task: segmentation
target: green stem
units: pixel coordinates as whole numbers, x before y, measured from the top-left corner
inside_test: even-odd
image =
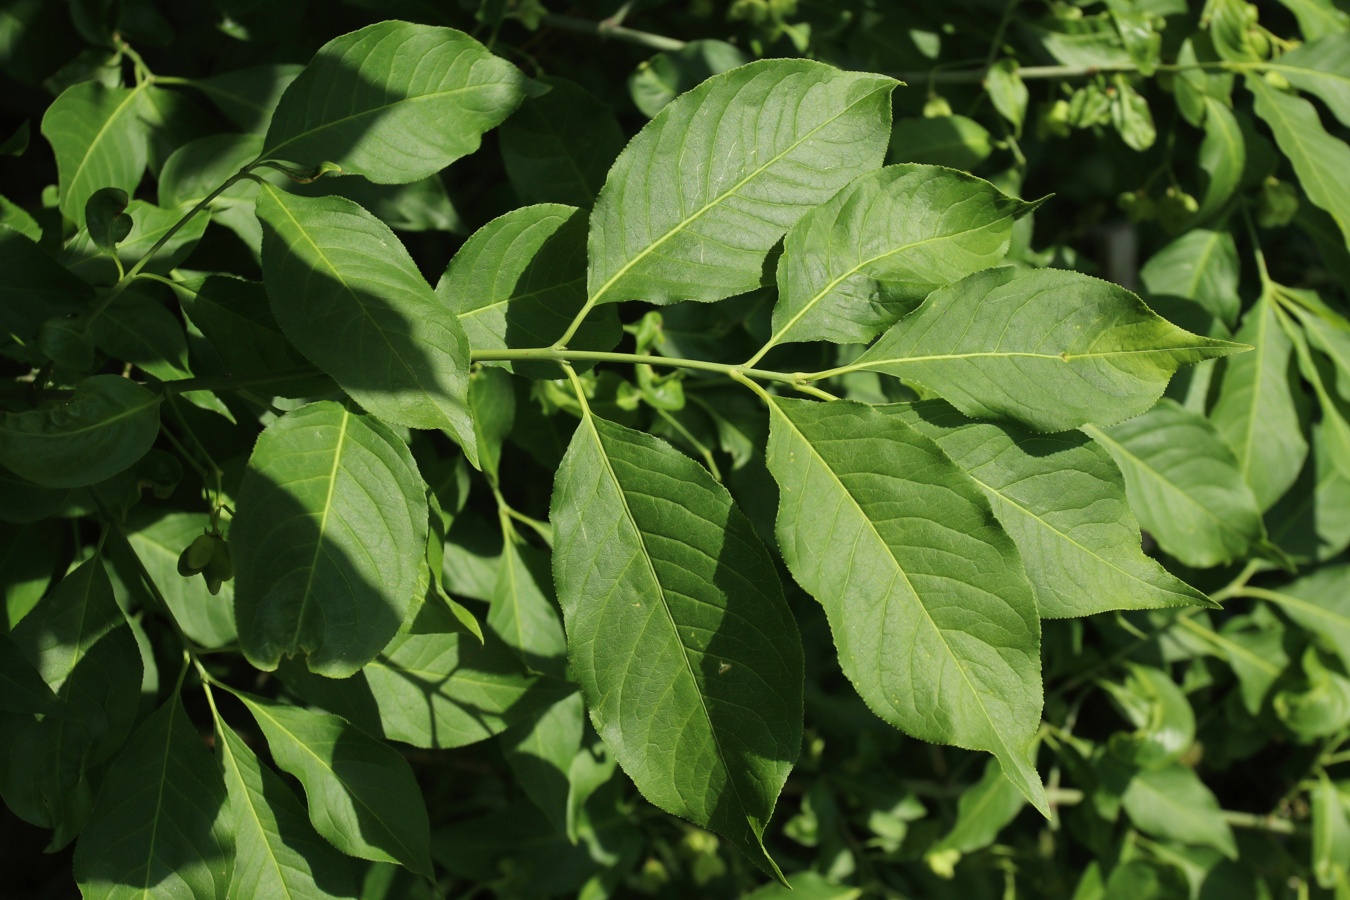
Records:
[[[1035,66],[1018,68],[1018,74],[1024,80],[1047,80],[1089,77],[1099,74],[1138,72],[1138,66],[1131,63],[1100,66]],[[988,65],[973,69],[957,69],[935,72],[929,70],[889,73],[901,81],[910,82],[927,80],[931,83],[981,83],[987,78],[989,71]],[[1250,63],[1218,61],[1187,64],[1165,64],[1157,66],[1156,72],[1177,72],[1193,70],[1216,69],[1235,71],[1262,71],[1273,67],[1268,63]]]
[[[130,269],[123,281],[127,281],[136,276],[161,248],[167,244],[186,224],[200,212],[206,209],[213,200],[248,175],[255,164],[250,164],[232,176],[195,205],[168,230]]]
[[[1252,576],[1263,569],[1263,563],[1257,559],[1248,562],[1242,571],[1227,585],[1210,595],[1211,600],[1220,603],[1235,596],[1239,596]]]
[[[611,19],[597,22],[566,15],[549,13],[542,16],[542,23],[554,28],[592,35],[601,38],[612,37],[622,41],[663,51],[677,51],[686,46],[687,42],[665,36],[628,28],[614,23]]]
[[[493,350],[474,350],[471,357],[473,362],[512,361],[532,361],[553,362],[568,368],[570,362],[612,362],[649,365],[707,371],[732,377],[739,375],[786,384],[799,390],[832,399],[829,395],[812,388],[806,382],[815,376],[806,376],[800,373],[792,374],[706,361],[630,353],[568,350],[551,347],[545,348]]]
[[[590,297],[575,316],[564,333],[555,342],[550,349],[561,351],[565,349],[567,343],[575,334],[590,311],[595,305],[596,297]]]
[[[721,473],[711,450],[695,437],[687,428],[665,409],[656,408],[657,414],[688,442],[692,445],[704,460],[707,467],[714,478],[719,484],[723,481]]]

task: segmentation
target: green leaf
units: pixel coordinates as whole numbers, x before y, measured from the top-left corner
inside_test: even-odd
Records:
[[[774,309],[772,343],[817,340],[851,343],[868,342],[936,288],[998,263],[1008,251],[1014,221],[1036,206],[1006,196],[989,183],[963,173],[931,166],[897,165],[860,176],[823,205],[809,212],[788,231],[777,270],[779,300]]]
[[[116,253],[125,268],[132,266],[177,225],[185,211],[180,209],[165,209],[143,201],[132,201],[127,205],[125,214],[132,218],[132,226],[126,237],[116,248]],[[120,274],[109,256],[100,251],[87,230],[83,230],[68,242],[60,257],[62,263],[85,280],[99,284],[111,284],[119,279]],[[183,224],[142,270],[157,274],[166,275],[183,262],[190,254],[204,234],[209,220],[202,215]]]
[[[1047,809],[1044,789],[1027,754],[1040,718],[1042,695],[1039,661],[1040,628],[1035,602],[1013,543],[999,526],[978,486],[931,441],[904,423],[904,407],[871,407],[844,400],[827,404],[772,398],[767,464],[781,490],[776,536],[793,577],[825,607],[843,670],[876,715],[917,738],[993,752],[1009,779],[1043,812]]]
[[[558,679],[526,676],[515,653],[489,632],[481,643],[477,637],[457,632],[398,636],[389,642],[378,657],[349,679],[341,680],[316,676],[293,664],[282,669],[286,683],[311,702],[340,714],[367,733],[425,748],[453,748],[485,740],[517,721],[575,691],[575,686]]]
[[[1234,562],[1255,555],[1281,557],[1268,542],[1254,493],[1244,480],[1231,450],[1208,420],[1165,399],[1149,412],[1104,431],[1092,425],[1083,429],[1109,451],[1124,475],[1130,506],[1144,528],[1151,533],[1163,549],[1187,565],[1202,568]]]
[[[568,828],[568,803],[571,792],[570,771],[571,765],[581,748],[585,719],[585,707],[581,693],[573,693],[549,707],[535,712],[511,726],[500,737],[503,754],[526,794],[558,830],[567,833],[571,842],[576,843],[575,828]]]
[[[1117,286],[1074,272],[1048,269],[1027,271],[1001,268],[975,274],[933,293],[916,312],[898,322],[850,367],[884,372],[928,387],[968,415],[976,417],[1014,417],[1044,431],[1065,430],[1091,422],[1107,426],[1145,411],[1159,398],[1172,374],[1182,365],[1229,354],[1245,348],[1240,345],[1203,338],[1177,328],[1148,309],[1137,296]]]
[[[1194,302],[1230,327],[1236,324],[1240,310],[1240,298],[1238,293],[1239,263],[1235,241],[1228,231],[1197,228],[1189,231],[1165,246],[1151,257],[1139,272],[1145,292],[1150,295],[1183,298]]]
[[[78,487],[102,481],[128,468],[149,450],[158,433],[160,396],[131,381],[114,375],[96,375],[79,382],[71,398],[56,405],[27,412],[0,414],[0,464],[29,480],[46,487]]]
[[[1014,819],[1026,803],[1026,797],[1005,777],[996,761],[990,760],[986,765],[981,780],[963,791],[958,801],[956,820],[950,831],[925,852],[925,857],[933,868],[941,873],[939,866],[949,870],[961,856],[988,846],[994,842],[1000,831]]]
[[[1277,603],[1282,611],[1295,623],[1317,637],[1318,641],[1332,648],[1346,665],[1350,667],[1350,566],[1342,564],[1327,566],[1274,590],[1262,589],[1261,596]]]
[[[542,204],[516,209],[484,225],[459,249],[436,286],[436,296],[458,316],[473,349],[485,350],[549,346],[561,337],[586,300],[586,214],[580,210],[556,204]],[[609,351],[617,344],[622,334],[616,309],[602,308],[588,316],[568,343],[572,349]],[[522,374],[550,378],[560,376],[555,364],[518,362],[505,365]]]
[[[1220,807],[1214,795],[1192,770],[1181,765],[1175,765],[1164,769],[1140,772],[1131,779],[1122,798],[1124,808],[1135,827],[1153,836],[1182,843],[1213,847],[1231,859],[1237,859],[1237,849],[1231,829],[1221,815]]]
[[[527,669],[559,677],[564,676],[567,646],[563,626],[552,595],[552,580],[548,554],[508,538],[504,544],[487,620],[488,627],[519,654]]]
[[[761,60],[712,78],[668,105],[625,148],[611,170],[590,219],[588,299],[593,304],[639,299],[661,305],[686,300],[713,301],[749,291],[761,285],[766,254],[794,222],[857,176],[880,165],[890,118],[890,94],[897,82],[885,76],[844,72],[810,60]]]
[[[275,108],[288,87],[305,67],[293,64],[264,64],[235,70],[192,82],[193,87],[207,95],[231,121],[246,132],[260,135],[267,131]]]
[[[8,634],[0,634],[0,710],[17,713],[48,714],[56,712],[60,706],[60,702],[52,690]]]
[[[74,873],[84,897],[105,900],[167,896],[205,900],[226,899],[232,864],[221,811],[226,799],[223,779],[175,692],[137,731],[111,769],[74,855]]]
[[[408,550],[425,547],[428,515],[425,486],[406,445],[377,420],[355,415],[334,402],[308,404],[279,418],[258,437],[239,494],[230,536],[236,568],[236,614],[241,648],[251,663],[268,671],[276,668],[281,657],[303,654],[309,670],[331,677],[348,677],[374,658],[399,628],[416,589],[419,554]]]
[[[647,118],[653,118],[668,104],[678,96],[694,88],[709,78],[744,65],[752,60],[744,50],[728,42],[719,40],[696,40],[675,51],[659,53],[640,64],[628,80],[629,91],[636,106]]]
[[[1029,96],[1029,92],[1018,71],[1019,65],[1015,59],[1002,59],[988,69],[985,78],[985,87],[991,102],[1000,115],[1012,124],[1015,135],[1020,137],[1025,119]]]
[[[240,692],[232,691],[250,710],[266,738],[277,766],[297,778],[305,790],[310,820],[316,831],[343,853],[363,859],[400,863],[416,873],[432,876],[428,817],[423,797],[408,763],[396,749],[363,733],[338,716],[274,702]]]
[[[33,239],[9,227],[0,226],[0,268],[7,274],[0,282],[0,338],[11,337],[26,343],[34,342],[43,323],[54,316],[74,314],[80,311],[93,293],[90,286],[42,251]]]
[[[1339,33],[1311,41],[1264,65],[1264,69],[1280,73],[1294,86],[1321,99],[1332,113],[1343,125],[1350,126],[1350,33],[1343,30]]]
[[[1350,245],[1350,191],[1345,191],[1343,175],[1350,170],[1350,146],[1326,132],[1313,105],[1307,100],[1278,91],[1259,75],[1247,75],[1244,82],[1255,99],[1255,111],[1269,126],[1281,151],[1290,162],[1308,199],[1328,213],[1340,228],[1344,240]]]
[[[1157,136],[1156,127],[1147,101],[1133,86],[1126,74],[1118,73],[1111,78],[1112,89],[1110,107],[1110,115],[1112,124],[1126,145],[1136,151],[1145,151],[1153,145]]]
[[[594,204],[608,170],[626,143],[624,133],[608,107],[578,85],[565,79],[545,77],[539,81],[550,88],[548,93],[527,100],[502,126],[500,134],[501,150],[508,178],[520,201],[527,204],[558,203],[586,208]]]
[[[523,101],[529,81],[512,65],[493,55],[471,37],[454,30],[387,20],[328,41],[289,86],[278,103],[266,135],[262,157],[289,161],[308,168],[332,161],[344,170],[380,183],[407,183],[429,176],[478,148],[483,133],[500,124]]]
[[[1350,27],[1350,14],[1336,7],[1333,0],[1279,0],[1282,4],[1293,13],[1298,20],[1300,30],[1307,41],[1316,41],[1329,34],[1338,34]]]
[[[478,449],[480,467],[493,485],[499,484],[499,467],[502,445],[510,432],[514,421],[515,395],[512,379],[500,369],[484,368],[471,374],[468,395],[469,406],[475,432],[474,442]]]
[[[1237,355],[1227,361],[1219,396],[1209,417],[1234,452],[1242,477],[1251,486],[1260,510],[1269,509],[1297,480],[1309,448],[1304,433],[1308,403],[1296,377],[1291,380],[1294,365],[1293,345],[1280,324],[1274,301],[1264,296],[1248,311],[1234,340],[1254,346],[1254,352]]]
[[[858,900],[863,894],[862,889],[833,883],[818,873],[809,870],[805,870],[793,874],[786,879],[790,889],[780,884],[772,884],[766,885],[744,896],[743,900]]]
[[[1117,707],[1136,729],[1133,733],[1115,732],[1108,741],[1111,752],[1131,766],[1147,770],[1157,770],[1171,766],[1190,750],[1195,741],[1196,727],[1195,715],[1185,694],[1168,674],[1157,668],[1130,663],[1128,667],[1129,674],[1123,686],[1104,681],[1101,685],[1110,695]]]
[[[26,210],[4,197],[0,195],[0,224],[19,232],[34,242],[40,241],[42,236],[42,230],[36,219]]]
[[[197,537],[205,533],[209,518],[203,513],[171,512],[164,515],[137,511],[127,526],[127,539],[154,581],[175,619],[189,639],[201,647],[214,648],[233,642],[237,635],[234,619],[234,583],[225,581],[217,594],[210,594],[204,580],[196,577],[186,578],[177,573],[178,555]]]
[[[951,167],[955,169],[972,169],[992,153],[993,138],[982,125],[965,116],[955,115],[930,118],[900,118],[895,121],[893,134],[889,143],[888,161],[895,163],[909,162]]]
[[[226,817],[234,843],[235,861],[227,897],[281,897],[303,900],[358,896],[349,861],[317,835],[307,818],[305,809],[279,776],[260,762],[252,750],[217,714],[215,720],[218,753],[228,797]]]
[[[447,430],[476,465],[472,426],[467,409],[469,345],[459,322],[428,286],[406,250],[388,227],[353,202],[340,198],[301,198],[265,184],[260,191],[257,210],[264,229],[263,272],[273,311],[285,334],[305,356],[329,374],[363,407],[391,424]]]
[[[81,223],[86,203],[100,188],[115,187],[131,195],[135,192],[148,161],[148,136],[137,110],[142,90],[153,82],[147,81],[136,88],[107,87],[96,81],[84,81],[65,90],[48,108],[42,120],[41,130],[53,147],[58,169],[61,212],[71,221]]]
[[[86,203],[84,219],[88,233],[96,246],[101,250],[108,253],[114,252],[117,244],[127,237],[132,227],[132,218],[124,213],[129,201],[127,192],[118,188],[103,188],[93,193]]]
[[[797,627],[782,595],[771,558],[724,488],[702,467],[664,442],[598,418],[586,410],[556,476],[550,518],[555,530],[554,573],[565,622],[571,666],[581,684],[594,726],[626,773],[653,804],[723,835],[767,873],[782,879],[761,838],[801,742],[803,663]]]
[[[410,183],[393,185],[379,184],[355,177],[325,177],[307,184],[291,184],[288,189],[302,196],[341,196],[359,204],[395,231],[446,231],[461,235],[467,234],[468,230],[455,208],[440,175],[433,175]]]
[[[1313,845],[1313,870],[1319,886],[1326,888],[1335,888],[1338,877],[1343,879],[1346,869],[1350,867],[1350,817],[1336,787],[1323,771],[1311,792]]]
[[[1228,106],[1206,95],[1203,99],[1205,112],[1204,125],[1205,135],[1199,150],[1198,163],[1205,177],[1204,191],[1196,217],[1199,222],[1220,212],[1240,186],[1246,163],[1246,149],[1242,132],[1236,117]]]
[[[938,400],[895,409],[908,424],[934,441],[983,490],[999,520],[1016,543],[1037,600],[1040,616],[1047,618],[1089,615],[1113,609],[1142,609],[1213,604],[1203,594],[1179,580],[1142,552],[1139,528],[1126,500],[1125,484],[1117,467],[1105,450],[1082,434],[1037,435],[1010,424],[995,425],[971,421]]]
[[[85,330],[99,348],[114,358],[133,365],[156,378],[167,381],[189,377],[187,338],[182,324],[150,290],[163,291],[159,287],[134,284],[119,295],[116,302],[106,308]]]

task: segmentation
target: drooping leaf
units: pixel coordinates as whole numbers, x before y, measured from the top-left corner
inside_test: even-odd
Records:
[[[788,231],[777,270],[779,299],[773,313],[773,343],[824,339],[842,343],[865,343],[905,313],[932,290],[999,262],[1008,250],[1014,221],[1035,206],[1006,196],[988,182],[953,170],[911,164],[892,166],[859,177],[824,204],[809,212]]]
[[[1218,801],[1193,770],[1179,764],[1161,770],[1140,772],[1131,779],[1122,799],[1124,809],[1136,827],[1153,836],[1182,843],[1213,847],[1231,859],[1237,858],[1237,849],[1230,826],[1221,816]]]
[[[82,222],[86,202],[99,189],[114,186],[132,195],[138,185],[148,160],[148,137],[137,110],[141,95],[149,80],[136,88],[108,87],[96,81],[85,81],[66,89],[48,108],[43,118],[41,130],[51,144],[56,156],[60,190],[60,209],[68,220]]]
[[[1346,871],[1350,866],[1350,816],[1336,787],[1324,772],[1313,789],[1312,794],[1313,867],[1319,887],[1334,888],[1338,880],[1344,882]]]
[[[803,662],[796,625],[784,601],[770,557],[728,493],[701,466],[660,440],[598,418],[587,409],[556,475],[550,518],[555,530],[554,573],[565,621],[571,668],[582,685],[593,724],[616,759],[651,803],[725,836],[763,870],[782,879],[762,843],[763,833],[801,741]]]
[[[1350,146],[1326,132],[1316,110],[1309,101],[1277,90],[1260,75],[1247,75],[1244,83],[1255,98],[1255,111],[1269,127],[1281,151],[1290,162],[1308,199],[1328,213],[1338,226],[1346,243],[1350,245],[1350,192],[1345,191],[1343,176],[1350,168]]]
[[[502,555],[487,620],[488,627],[519,654],[528,669],[562,678],[566,663],[566,639],[558,612],[552,597],[552,582],[548,555],[532,547],[507,539],[503,546]]]
[[[940,401],[927,401],[896,412],[911,426],[934,441],[983,490],[999,520],[1016,544],[1034,590],[1040,615],[1047,618],[1088,615],[1112,609],[1167,608],[1211,603],[1203,594],[1178,579],[1142,553],[1140,531],[1126,500],[1125,484],[1118,468],[1104,449],[1081,434],[1036,435],[1010,424],[999,426],[971,421]]]
[[[309,818],[316,831],[343,853],[363,859],[400,863],[414,872],[430,876],[429,827],[425,803],[407,761],[392,747],[371,737],[338,716],[274,702],[239,692],[233,692],[250,710],[266,738],[276,765],[301,781],[308,802]]]
[[[234,641],[237,635],[234,620],[234,581],[224,581],[218,594],[209,593],[204,580],[198,577],[185,578],[178,573],[178,559],[183,550],[206,531],[207,517],[202,513],[175,512],[158,515],[137,509],[127,526],[127,539],[150,575],[178,624],[193,642],[204,648],[219,647]]]
[[[1240,185],[1246,163],[1246,149],[1241,128],[1235,116],[1228,106],[1206,95],[1203,99],[1205,114],[1204,123],[1205,137],[1201,144],[1197,161],[1205,177],[1204,192],[1196,215],[1198,222],[1207,219],[1223,209]]]
[[[585,718],[584,702],[581,693],[573,693],[547,708],[535,712],[511,726],[500,737],[503,754],[526,794],[559,831],[568,832],[568,803],[571,792],[570,767],[581,748]],[[575,843],[576,837],[574,828],[569,836]]]
[[[825,607],[842,667],[872,711],[916,738],[993,752],[1011,782],[1039,809],[1047,809],[1043,787],[1027,754],[1040,717],[1039,621],[1035,601],[1013,544],[999,525],[979,488],[931,441],[904,423],[904,407],[871,407],[845,400],[824,404],[773,397],[767,463],[781,491],[776,534],[786,562],[795,579]]]
[[[0,464],[39,485],[50,487],[79,487],[105,480],[135,463],[152,445],[158,433],[160,396],[127,379],[111,375],[94,375],[78,383],[72,397],[55,405],[21,413],[0,413]]]
[[[401,634],[392,639],[377,658],[348,679],[338,680],[314,675],[293,664],[282,669],[287,684],[315,704],[338,713],[368,733],[426,748],[453,748],[485,740],[519,720],[575,691],[575,686],[559,679],[525,675],[518,656],[489,632],[481,643],[475,636],[458,633]]]
[[[589,246],[588,296],[593,304],[639,299],[660,304],[685,300],[714,301],[759,287],[766,254],[793,223],[853,178],[880,165],[889,128],[889,94],[897,83],[885,76],[844,72],[809,60],[761,60],[710,79],[665,107],[625,148],[611,170],[592,213]]]
[[[1230,231],[1197,228],[1189,231],[1164,247],[1150,258],[1139,273],[1145,292],[1150,295],[1185,298],[1198,304],[1215,317],[1231,327],[1237,323],[1241,302],[1238,293],[1239,265],[1236,245]]]
[[[548,346],[557,341],[585,302],[586,216],[582,210],[555,204],[540,204],[514,210],[484,225],[459,249],[436,286],[436,296],[458,316],[473,349],[484,350]],[[588,316],[569,343],[571,349],[609,351],[622,335],[616,309],[602,308]],[[551,364],[521,362],[506,364],[522,374],[555,378],[561,373]]]
[[[623,131],[608,108],[588,92],[573,82],[559,78],[542,78],[541,82],[551,89],[545,94],[527,100],[501,127],[501,150],[508,177],[520,201],[526,204],[558,203],[587,208],[594,203],[611,165],[626,143]]]
[[[94,192],[86,203],[84,219],[86,229],[93,242],[100,250],[110,253],[114,252],[116,245],[126,238],[132,227],[132,218],[125,213],[129,199],[126,191],[116,188],[103,188]]]
[[[1309,41],[1316,41],[1330,34],[1338,34],[1350,29],[1350,14],[1336,6],[1332,0],[1280,0],[1281,4],[1287,8],[1297,19],[1304,38]]]
[[[1262,511],[1273,505],[1298,477],[1309,448],[1304,433],[1308,403],[1296,378],[1291,380],[1294,364],[1292,343],[1281,326],[1274,301],[1263,297],[1248,311],[1234,340],[1254,346],[1254,352],[1239,354],[1228,360],[1218,399],[1209,417],[1235,454],[1242,477],[1251,488]]]
[[[1162,548],[1186,564],[1197,567],[1209,567],[1247,558],[1251,555],[1280,555],[1268,543],[1255,496],[1243,477],[1231,450],[1208,420],[1165,399],[1149,412],[1106,430],[1090,426],[1083,429],[1109,451],[1124,475],[1130,506],[1144,528],[1152,534]]]
[[[227,794],[226,819],[233,842],[235,861],[227,897],[282,897],[297,900],[357,897],[356,887],[349,862],[313,830],[303,806],[280,777],[260,761],[244,741],[217,715],[215,719],[217,746]]]
[[[514,420],[515,396],[511,378],[500,369],[484,368],[471,374],[468,395],[469,406],[475,430],[475,444],[478,448],[480,468],[494,485],[499,483],[499,468],[502,445],[511,430]]]
[[[1291,84],[1303,91],[1318,96],[1343,125],[1350,126],[1350,32],[1343,32],[1309,41],[1262,67],[1281,74]]]
[[[985,86],[990,100],[999,114],[1012,125],[1015,135],[1020,137],[1029,99],[1029,92],[1018,71],[1019,67],[1015,59],[1002,59],[988,69],[985,78]]]
[[[925,852],[925,859],[934,870],[949,877],[953,867],[962,855],[987,847],[994,842],[1000,831],[1014,819],[1026,803],[1026,799],[1013,783],[1004,776],[997,762],[991,759],[986,765],[981,779],[961,793],[957,807],[957,817],[950,830]]]
[[[376,419],[355,415],[338,404],[326,401],[304,406],[278,419],[259,436],[241,486],[230,534],[236,573],[236,619],[242,651],[254,665],[272,671],[283,656],[303,655],[310,670],[331,677],[348,677],[374,658],[397,631],[415,591],[419,554],[408,550],[425,546],[428,517],[424,484],[406,445]]]
[[[405,249],[388,227],[353,202],[337,197],[305,199],[264,184],[258,198],[258,214],[264,228],[263,271],[273,310],[286,336],[307,357],[335,379],[364,408],[388,422],[409,427],[444,429],[464,447],[471,461],[476,461],[472,427],[466,407],[469,346],[459,322],[437,299]]]
[[[225,900],[233,863],[222,815],[226,792],[222,777],[186,713],[176,691],[158,710],[140,726],[111,768],[74,854],[74,875],[84,897],[113,900],[160,896],[200,900]]]
[[[428,176],[478,149],[482,134],[501,123],[523,101],[529,82],[514,66],[493,55],[474,39],[453,29],[386,20],[338,37],[324,45],[285,91],[277,105],[266,134],[262,157],[289,161],[307,168],[329,161],[378,183],[408,183]]]
[[[914,313],[899,321],[857,360],[853,367],[895,375],[928,387],[968,415],[976,417],[1014,417],[1042,431],[1066,430],[1089,422],[1107,425],[1138,414],[1153,405],[1178,367],[1242,350],[1242,345],[1198,337],[1180,329],[1153,313],[1132,292],[1075,272],[1048,269],[1028,271],[1002,268],[981,272],[933,293]]]

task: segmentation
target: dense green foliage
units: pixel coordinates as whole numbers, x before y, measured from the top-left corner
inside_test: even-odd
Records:
[[[0,772],[6,871],[32,896],[143,897],[784,897],[1072,897],[1078,900],[1350,897],[1350,2],[1132,0],[895,2],[891,0],[580,3],[565,14],[538,1],[167,4],[146,0],[14,0],[0,5],[0,65],[11,124],[0,150]]]

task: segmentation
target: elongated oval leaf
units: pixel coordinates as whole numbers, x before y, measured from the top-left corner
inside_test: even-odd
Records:
[[[1040,627],[1035,602],[1015,548],[998,523],[980,489],[929,440],[904,423],[904,409],[841,401],[825,404],[772,397],[767,464],[781,490],[776,535],[793,578],[824,605],[844,672],[876,715],[917,738],[992,752],[1008,777],[1038,809],[1047,810],[1044,788],[1026,754],[1040,719],[1042,696],[1039,661]]]
[[[967,415],[985,418],[1014,417],[1041,431],[1063,431],[1090,422],[1109,425],[1152,407],[1179,366],[1244,350],[1243,345],[1199,337],[1174,326],[1148,309],[1135,295],[1119,287],[1076,272],[1049,269],[1026,271],[1002,268],[976,274],[932,294],[918,310],[893,326],[854,366],[911,380],[936,392]]]
[[[1276,603],[1293,621],[1325,641],[1350,667],[1350,566],[1340,564],[1327,566],[1274,590],[1260,589],[1260,596]]]
[[[458,316],[472,348],[480,350],[549,346],[561,336],[586,300],[586,214],[577,208],[555,204],[540,204],[516,209],[487,223],[470,237],[454,256],[435,288],[437,296]],[[568,343],[572,349],[609,351],[617,344],[622,334],[616,310],[603,308],[589,316]],[[554,378],[561,374],[553,364],[508,363],[517,372]]]
[[[1132,778],[1122,797],[1123,806],[1131,821],[1140,830],[1157,837],[1178,842],[1213,847],[1231,859],[1237,858],[1237,847],[1229,824],[1223,819],[1217,799],[1193,770],[1179,764],[1165,769],[1141,772]]]
[[[855,177],[880,165],[891,125],[889,95],[897,82],[885,76],[845,72],[807,60],[762,60],[711,78],[669,104],[631,141],[612,167],[591,219],[588,291],[592,303],[607,303],[638,299],[661,304],[685,300],[714,301],[759,287],[765,255],[792,224]]]
[[[1342,124],[1350,127],[1350,32],[1343,32],[1306,43],[1266,64],[1263,68],[1279,72],[1295,87],[1319,97]]]
[[[1041,617],[1052,618],[1089,615],[1108,610],[1211,605],[1211,601],[1142,553],[1140,530],[1128,506],[1123,478],[1107,451],[1081,434],[1036,435],[1008,423],[1000,426],[972,421],[939,400],[916,404],[902,414],[908,424],[933,440],[984,492],[998,518],[1016,544],[1036,596]]]
[[[330,375],[364,408],[391,423],[410,427],[443,429],[463,445],[471,460],[475,460],[472,426],[466,408],[469,356],[468,341],[454,314],[438,301],[407,252],[389,228],[355,203],[338,197],[302,198],[263,184],[256,207],[264,228],[263,271],[274,314],[286,335],[304,355]]]
[[[323,900],[327,898],[358,896],[350,864],[333,846],[320,838],[307,819],[304,807],[278,775],[262,763],[247,745],[218,715],[215,720],[218,753],[228,798],[226,820],[233,838],[235,862],[227,897],[283,897],[289,900]]]
[[[1229,107],[1210,96],[1203,99],[1205,112],[1204,125],[1205,137],[1201,144],[1197,161],[1206,181],[1196,220],[1203,221],[1216,214],[1225,207],[1229,199],[1240,186],[1246,163],[1246,148],[1242,131],[1237,119]]]
[[[273,113],[261,157],[286,160],[308,167],[329,161],[378,183],[407,183],[429,176],[478,148],[482,134],[501,123],[523,101],[528,81],[514,66],[495,56],[471,37],[452,29],[387,20],[339,37],[324,45],[284,92]]]
[[[540,81],[549,87],[548,93],[529,99],[503,124],[500,134],[502,155],[508,177],[518,197],[525,203],[565,203],[582,207],[593,205],[609,168],[626,143],[623,131],[608,108],[579,85],[562,78],[545,78]]]
[[[136,88],[107,87],[95,79],[68,87],[49,107],[43,118],[41,130],[51,144],[56,155],[60,192],[60,209],[67,219],[82,224],[85,203],[100,188],[115,187],[134,194],[146,166],[148,157],[147,131],[139,115],[139,103],[142,91],[149,81]]]
[[[912,164],[892,166],[859,177],[827,202],[808,213],[789,230],[777,271],[779,300],[774,310],[772,342],[827,340],[843,343],[865,343],[892,323],[935,288],[997,263],[1007,253],[1014,220],[1035,206],[1006,196],[988,182],[954,170]]]
[[[123,754],[113,764],[86,828],[77,844],[74,862],[75,877],[85,897],[112,900],[166,896],[199,900],[225,900],[230,877],[229,839],[222,820],[226,786],[176,693],[136,731]]]
[[[79,382],[72,398],[58,405],[27,412],[0,414],[0,464],[29,480],[47,487],[78,487],[102,481],[128,468],[149,450],[158,433],[160,396],[129,380],[114,375],[96,375]]]
[[[556,478],[550,516],[555,528],[554,573],[565,621],[572,668],[582,686],[594,727],[642,793],[657,806],[724,835],[766,872],[782,878],[762,844],[762,835],[797,752],[801,736],[803,661],[797,627],[783,599],[771,558],[727,492],[700,466],[662,441],[595,417],[587,412],[574,435]]]
[[[1143,527],[1151,533],[1162,548],[1189,566],[1211,567],[1269,551],[1256,497],[1243,479],[1233,454],[1208,420],[1165,399],[1147,413],[1104,431],[1091,425],[1083,429],[1109,451],[1124,475],[1130,505]]]
[[[508,538],[504,543],[500,565],[486,623],[506,644],[516,650],[529,670],[562,677],[566,666],[566,639],[561,621],[552,598],[552,582],[548,555],[526,545],[520,545]]]
[[[581,748],[585,722],[585,709],[582,694],[574,693],[543,710],[537,712],[511,726],[499,737],[503,753],[525,792],[559,832],[568,833],[569,839],[576,842],[575,828],[569,829],[568,805],[572,790],[571,766]]]
[[[363,733],[339,716],[282,704],[234,691],[247,706],[263,732],[276,764],[299,780],[305,791],[311,821],[316,831],[344,853],[364,859],[397,862],[418,873],[431,876],[428,817],[422,795],[407,761],[392,747]]]
[[[1249,310],[1234,340],[1254,346],[1254,352],[1237,355],[1227,361],[1218,399],[1209,417],[1235,454],[1240,472],[1252,489],[1261,511],[1273,505],[1298,478],[1309,448],[1304,434],[1308,403],[1296,378],[1291,381],[1294,362],[1293,344],[1281,327],[1273,300],[1263,297]]]
[[[241,647],[252,664],[271,671],[283,656],[303,655],[310,670],[332,677],[347,677],[374,658],[399,628],[416,589],[419,555],[410,549],[425,547],[428,515],[424,483],[406,446],[377,421],[359,416],[330,401],[305,406],[278,419],[260,435],[241,486],[230,536],[236,568],[236,617]]]
[[[490,632],[483,639],[461,633],[401,634],[390,641],[378,657],[349,679],[337,680],[314,675],[293,664],[281,669],[287,684],[311,702],[338,713],[368,733],[426,748],[454,748],[485,740],[517,721],[575,691],[575,686],[559,679],[526,675],[517,655]]]
[[[1254,110],[1269,127],[1281,152],[1288,158],[1308,199],[1327,212],[1336,223],[1345,242],[1350,246],[1350,193],[1344,187],[1344,173],[1350,170],[1350,146],[1326,131],[1315,108],[1309,101],[1277,90],[1260,75],[1247,75],[1244,82],[1255,100]]]
[[[1193,229],[1165,246],[1150,258],[1139,273],[1146,293],[1152,295],[1178,297],[1193,301],[1230,327],[1236,324],[1242,303],[1238,293],[1240,269],[1236,245],[1231,233],[1221,230]]]
[[[205,513],[172,512],[165,515],[150,514],[138,508],[128,524],[128,541],[155,583],[178,624],[192,641],[202,647],[215,648],[233,642],[237,636],[234,620],[234,582],[226,580],[214,596],[208,591],[205,581],[199,577],[184,578],[177,570],[179,554],[197,537],[207,531],[208,521]]]

